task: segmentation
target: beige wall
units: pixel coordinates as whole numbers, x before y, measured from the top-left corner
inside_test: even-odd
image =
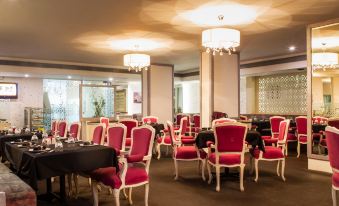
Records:
[[[323,97],[323,85],[322,78],[320,77],[313,77],[312,80],[312,102],[313,110],[319,110],[324,106]]]
[[[338,108],[339,106],[339,77],[333,77],[332,80],[333,95],[332,100],[333,103],[335,108]]]
[[[233,54],[231,55],[226,55],[220,56],[218,55],[214,56],[214,63],[213,67],[214,79],[214,111],[219,111],[227,113],[229,117],[239,117],[239,59],[237,54]]]
[[[21,128],[24,127],[24,107],[36,107],[43,108],[43,83],[42,79],[30,78],[9,78],[5,77],[0,79],[0,82],[9,82],[18,83],[18,99],[14,99],[7,101],[0,101],[0,119],[7,119],[11,124]]]
[[[173,73],[174,75],[174,70],[172,66],[165,66],[151,65],[151,68],[147,71],[149,72],[148,77],[148,99],[149,109],[148,114],[154,116],[158,117],[160,123],[166,123],[167,120],[173,121],[173,86],[174,80]]]
[[[256,78],[254,77],[246,77],[246,112],[247,114],[256,113]]]

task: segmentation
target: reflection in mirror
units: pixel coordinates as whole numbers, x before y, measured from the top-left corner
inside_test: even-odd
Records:
[[[339,66],[338,62],[339,46],[339,23],[336,24],[332,24],[328,26],[317,27],[312,29],[312,140],[312,154],[327,155],[327,149],[325,133],[324,132],[327,125],[331,126],[335,126],[339,115]]]

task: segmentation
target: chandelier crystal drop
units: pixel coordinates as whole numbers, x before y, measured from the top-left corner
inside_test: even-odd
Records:
[[[222,28],[215,28],[211,29],[203,30],[202,35],[202,44],[206,49],[207,54],[212,52],[213,56],[214,55],[218,52],[221,56],[225,52],[226,52],[230,55],[231,53],[236,51],[236,46],[237,48],[240,44],[240,31],[234,29]],[[221,15],[218,17],[221,22],[223,20],[223,16]]]
[[[322,52],[314,53],[312,53],[312,66],[313,70],[317,70],[321,69],[324,71],[327,69],[335,69],[339,68],[339,57],[338,53],[330,52],[326,52],[326,43],[322,43]]]
[[[150,65],[150,56],[145,54],[133,53],[129,54],[124,55],[124,66],[127,66],[129,71],[133,70],[137,72],[142,71],[142,69],[143,69],[147,70]]]

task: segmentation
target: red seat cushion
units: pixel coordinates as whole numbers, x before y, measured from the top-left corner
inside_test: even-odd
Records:
[[[92,172],[91,177],[92,178],[103,183],[104,184],[113,188],[120,188],[121,184],[122,184],[121,180],[114,167],[110,167],[106,168],[101,168],[96,170]],[[131,185],[140,183],[144,182],[148,180],[148,176],[146,170],[143,168],[133,167],[129,167],[127,170],[126,174],[125,183],[127,185]]]
[[[284,158],[284,156],[282,152],[281,148],[279,148],[271,146],[266,146],[265,148],[265,152],[263,154],[263,158],[268,159],[275,159]],[[255,158],[259,158],[259,154],[260,152],[257,147],[254,151],[254,156]]]
[[[278,141],[278,139],[274,139],[272,138],[270,139],[266,139],[264,140],[265,144],[270,145],[272,145],[274,143],[275,145]]]
[[[128,155],[127,158],[127,162],[130,163],[139,162],[143,161],[144,155],[142,154],[135,154],[133,155]]]
[[[327,144],[326,139],[322,139],[320,142],[320,146],[321,145],[325,147],[327,147]]]
[[[196,146],[182,146],[177,148],[176,157],[175,155],[176,159],[193,159],[197,158],[197,151],[195,147]]]
[[[271,136],[262,136],[262,140],[271,139],[273,137]]]
[[[300,136],[299,137],[299,141],[302,143],[307,143],[307,136],[306,135],[302,135]]]
[[[339,173],[334,172],[332,176],[332,185],[336,187],[339,187]]]
[[[171,141],[170,136],[165,136],[167,137],[159,137],[157,140],[158,143],[161,143],[163,138],[164,138],[164,143],[167,144],[171,144]]]
[[[195,140],[193,139],[181,139],[181,142],[184,144],[194,144],[195,142]]]
[[[241,155],[239,154],[221,154],[219,157],[219,164],[230,165],[240,164],[241,162]],[[217,154],[213,153],[209,156],[209,161],[213,163],[214,164],[216,164],[216,155]]]
[[[129,147],[130,145],[131,147],[131,138],[126,138],[126,142],[125,145]]]
[[[194,137],[192,136],[181,136],[181,139],[194,139]]]
[[[293,134],[288,133],[287,137],[287,141],[297,141],[297,137]]]

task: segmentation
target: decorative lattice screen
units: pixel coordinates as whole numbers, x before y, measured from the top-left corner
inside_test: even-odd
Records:
[[[269,76],[259,77],[257,82],[258,90],[258,110],[260,113],[275,114],[307,114],[307,75],[304,73],[295,73],[293,74],[289,74]]]

